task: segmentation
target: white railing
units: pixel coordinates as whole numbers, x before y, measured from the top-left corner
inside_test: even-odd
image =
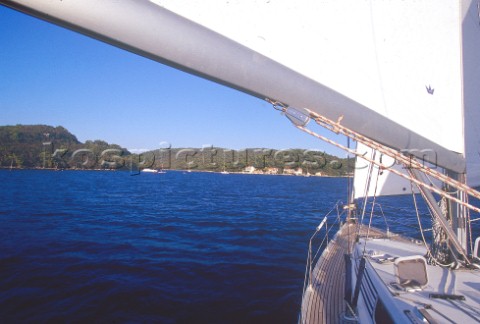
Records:
[[[329,238],[333,235],[329,235],[330,231],[338,225],[341,225],[341,219],[344,211],[341,207],[342,204],[339,200],[334,206],[324,217],[309,240],[309,246],[307,258],[304,282],[303,291],[304,295],[306,290],[312,287],[313,281],[313,273],[315,266],[317,262],[324,250],[328,248]],[[323,237],[318,244],[314,246],[314,240],[318,237],[320,232],[323,232]],[[332,213],[336,210],[336,215]]]

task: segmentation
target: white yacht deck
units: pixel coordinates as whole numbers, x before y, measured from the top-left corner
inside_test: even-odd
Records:
[[[360,297],[367,307],[359,307],[359,320],[367,318],[375,318],[380,296],[390,296],[384,306],[389,309],[394,306],[402,317],[393,320],[403,322],[409,318],[414,323],[423,316],[431,323],[471,323],[480,322],[480,270],[450,270],[437,266],[426,265],[428,282],[422,290],[410,291],[401,288],[397,283],[394,261],[398,258],[413,256],[425,256],[426,250],[423,243],[411,241],[401,236],[389,236],[383,231],[371,228],[368,234],[369,239],[365,240],[367,232],[367,227],[361,227],[359,243],[355,243],[356,229],[356,224],[345,224],[330,243],[315,266],[312,277],[312,285],[306,289],[303,297],[300,323],[340,323],[347,307],[344,297],[345,293],[346,271],[345,255],[353,245],[354,251],[353,267],[361,257],[364,251],[367,258],[366,267],[366,274],[362,282],[362,290]],[[363,248],[366,240],[367,246]],[[358,262],[356,268],[358,274]]]
[[[399,285],[395,269],[394,259],[415,256],[421,257],[426,255],[426,249],[422,242],[400,242],[387,239],[368,239],[366,243],[365,251],[368,256],[367,271],[371,267],[381,281],[383,287],[377,287],[378,290],[382,290],[394,296],[393,300],[397,308],[406,313],[416,314],[420,313],[432,322],[443,323],[447,322],[458,323],[471,323],[480,322],[480,271],[463,269],[457,270],[426,264],[426,272],[428,281],[423,289],[404,289]],[[355,258],[360,258],[364,249],[365,240],[361,240],[356,246]],[[385,256],[391,257],[387,261]],[[374,283],[375,278],[371,278]]]

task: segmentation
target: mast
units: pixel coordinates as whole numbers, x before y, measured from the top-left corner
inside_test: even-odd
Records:
[[[354,192],[353,179],[354,178],[349,175],[353,172],[353,166],[351,170],[350,168],[350,164],[351,158],[349,153],[347,151],[347,204],[346,208],[348,209],[347,220],[347,221],[351,222],[355,222],[356,220],[356,205],[354,201]],[[351,146],[351,141],[349,137],[347,137],[347,146],[350,150]]]
[[[467,209],[463,206],[454,201],[449,200],[447,210],[448,214],[447,216],[451,222],[452,228],[456,235],[458,240],[462,246],[462,248],[467,252],[467,237],[466,218]],[[467,197],[463,191],[454,189],[447,185],[447,191],[454,190],[457,198],[465,203]],[[465,175],[451,172],[447,172],[447,175],[452,178],[465,184]]]

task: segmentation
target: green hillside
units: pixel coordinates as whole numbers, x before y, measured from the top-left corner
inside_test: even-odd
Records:
[[[0,167],[31,168],[76,169],[119,169],[137,171],[146,168],[179,170],[244,172],[278,174],[283,174],[335,176],[346,176],[352,169],[352,162],[322,152],[299,149],[279,150],[264,148],[252,148],[237,150],[215,147],[201,148],[174,148],[150,151],[142,154],[132,154],[127,150],[116,144],[110,144],[102,140],[88,141],[82,143],[66,129],[60,126],[55,127],[44,125],[18,125],[14,126],[0,126]]]
[[[60,126],[55,127],[44,125],[17,125],[13,126],[0,126],[0,167],[35,168],[82,168],[86,169],[97,168],[111,168],[112,164],[104,163],[113,161],[113,155],[120,155],[125,156],[130,154],[127,150],[115,144],[108,144],[107,142],[99,140],[82,143],[72,134],[66,129]]]
[[[165,169],[220,172],[220,171],[237,172],[245,171],[245,168],[253,166],[258,173],[282,174],[290,172],[298,175],[315,174],[326,176],[347,176],[353,169],[353,161],[348,161],[323,152],[300,149],[279,150],[263,148],[251,148],[240,150],[234,150],[216,147],[207,148],[175,148],[150,151],[139,155],[130,155],[133,169],[151,168],[156,169]]]

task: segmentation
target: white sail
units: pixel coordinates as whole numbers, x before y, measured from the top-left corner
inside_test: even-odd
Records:
[[[480,185],[480,93],[477,89],[480,84],[480,31],[479,8],[470,1],[445,1],[440,4],[436,0],[413,1],[318,1],[312,0],[293,3],[288,1],[196,1],[152,0],[160,5],[242,44],[310,78],[335,90],[419,134],[453,151],[463,154],[467,158],[468,183],[473,186]],[[386,184],[385,178],[394,179],[392,186],[384,186],[382,192],[399,193],[393,188],[404,188],[407,181],[386,171],[381,182]],[[409,147],[414,150],[429,150],[425,147]],[[438,156],[429,161],[436,165]],[[440,153],[432,151],[429,155]]]
[[[468,6],[463,6],[462,19],[462,32],[463,74],[463,84],[464,127],[465,151],[467,166],[467,182],[471,187],[480,186],[480,93],[479,89],[480,75],[480,4],[472,2]]]
[[[476,90],[480,81],[480,39],[478,9],[469,1],[445,1],[440,4],[436,0],[414,1],[304,1],[300,4],[286,1],[192,1],[154,0],[158,4],[216,31],[329,87],[450,150],[464,154],[467,158],[470,185],[480,185],[479,131],[480,111],[477,107],[480,100],[480,92]],[[471,86],[471,90],[462,88],[464,78],[468,78],[465,83]],[[414,149],[424,150],[429,148],[419,147]]]
[[[410,182],[407,180],[385,169],[381,169],[378,165],[373,165],[365,159],[357,157],[355,164],[353,189],[354,199],[362,197],[386,195],[408,194],[412,192]],[[406,173],[402,165],[397,164],[394,159],[383,155],[370,149],[366,146],[358,142],[357,147],[357,152],[368,159],[377,161],[389,168],[393,168],[403,173]]]
[[[360,143],[357,143],[357,152],[366,158],[356,158],[355,165],[353,187],[353,195],[354,199],[363,197],[380,196],[397,195],[412,194],[412,188],[411,182],[405,178],[400,176],[388,170],[392,169],[405,175],[408,176],[408,171],[405,166],[399,163],[392,158],[375,151]],[[440,189],[442,185],[441,182],[433,178],[424,178],[429,186],[433,185]],[[369,160],[374,160],[386,168],[381,168],[374,163],[371,168]],[[425,162],[425,166],[435,169],[435,166]],[[418,186],[413,185],[413,192],[418,193]]]
[[[310,78],[335,90],[390,119],[452,151],[466,155],[464,136],[464,98],[469,99],[471,103],[480,102],[478,91],[470,92],[471,98],[465,98],[463,86],[464,73],[470,75],[469,84],[478,86],[480,65],[479,59],[480,51],[472,46],[480,40],[478,10],[471,1],[444,1],[440,4],[437,0],[413,1],[354,1],[338,0],[322,1],[308,0],[299,2],[258,0],[252,1],[196,1],[152,0],[157,4],[224,35]],[[468,114],[467,122],[478,123],[480,115]],[[468,160],[479,164],[478,154],[473,154]],[[468,42],[471,49],[470,53],[463,50],[461,45]],[[470,55],[471,59],[467,61],[461,55]],[[428,147],[410,147],[422,151]]]
[[[285,1],[198,1],[152,0],[160,5],[242,44],[316,81],[329,87],[434,141],[454,151],[463,152],[462,144],[454,137],[462,133],[461,107],[462,97],[460,79],[462,75],[461,66],[460,1],[444,1],[440,6],[437,0],[411,1],[350,1],[340,0],[320,1],[310,0],[297,2]],[[433,94],[426,91],[429,86]],[[448,126],[448,134],[443,130]]]

